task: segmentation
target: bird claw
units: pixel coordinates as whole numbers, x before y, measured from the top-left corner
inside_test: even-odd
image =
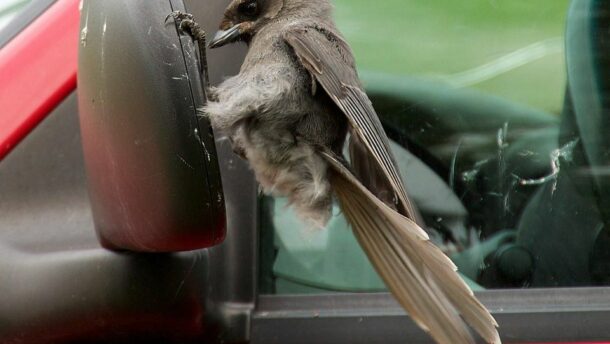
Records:
[[[194,18],[192,14],[188,13],[184,13],[178,10],[176,10],[167,15],[166,19],[165,17],[165,22],[166,24],[170,17],[175,18],[173,19],[177,21],[188,20],[193,20]]]
[[[206,90],[208,101],[217,102],[218,100],[218,89],[215,87],[209,86]]]
[[[165,24],[171,18],[173,18],[180,31],[187,34],[195,41],[196,41],[199,49],[200,68],[203,78],[203,85],[204,89],[209,88],[209,81],[207,61],[207,57],[205,49],[206,45],[206,33],[197,22],[194,21],[194,16],[189,13],[184,13],[178,10],[176,10],[167,15],[165,19]]]
[[[242,159],[247,161],[248,160],[247,158],[245,149],[240,145],[236,143],[236,142],[230,135],[229,137],[229,141],[231,145],[233,153],[240,157]]]
[[[189,13],[184,13],[180,11],[172,11],[165,19],[165,24],[172,17],[177,24],[180,30],[190,35],[193,39],[201,42],[205,42],[206,36],[206,32],[202,29],[198,23],[194,21],[194,16]]]

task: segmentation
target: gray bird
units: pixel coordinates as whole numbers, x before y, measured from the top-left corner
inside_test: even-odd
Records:
[[[337,199],[361,246],[391,292],[415,322],[441,344],[470,344],[475,343],[466,322],[488,343],[500,343],[496,322],[456,272],[456,267],[444,253],[430,242],[419,216],[408,197],[389,146],[389,141],[357,75],[352,52],[334,24],[331,5],[328,0],[233,0],[227,8],[218,33],[210,44],[211,49],[239,41],[247,42],[249,50],[239,74],[210,89],[210,100],[204,109],[214,128],[228,136],[236,153],[247,159],[264,191],[269,194],[287,197],[298,214],[304,219],[321,227],[330,219],[333,196]],[[349,132],[350,164],[343,158],[341,153]]]

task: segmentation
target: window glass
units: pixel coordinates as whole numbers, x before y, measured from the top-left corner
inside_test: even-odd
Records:
[[[432,238],[457,264],[461,274],[474,289],[587,286],[604,285],[610,281],[610,235],[604,225],[610,218],[609,140],[604,129],[610,76],[610,3],[596,0],[572,0],[511,1],[477,0],[461,3],[449,0],[416,1],[390,0],[379,2],[362,0],[335,0],[337,23],[354,50],[361,78],[391,140],[406,186],[423,215]],[[313,229],[300,222],[282,199],[264,198],[262,212],[261,292],[268,293],[322,293],[338,291],[381,291],[385,288],[358,245],[338,208],[326,229]]]
[[[464,2],[445,0],[416,1],[388,0],[381,2],[374,2],[363,0],[335,0],[337,22],[353,49],[360,69],[366,82],[366,71],[402,76],[418,77],[440,82],[456,88],[472,88],[557,114],[562,107],[564,80],[563,40],[568,0],[544,0],[538,1],[516,0],[509,1],[489,0],[475,0]]]
[[[0,30],[7,26],[11,20],[17,16],[18,12],[28,4],[32,0],[2,0],[0,3]]]

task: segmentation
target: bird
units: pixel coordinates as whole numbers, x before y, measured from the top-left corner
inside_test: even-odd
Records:
[[[334,23],[332,5],[329,0],[232,0],[226,9],[218,31],[209,44],[211,49],[237,42],[247,43],[248,50],[239,73],[208,89],[208,101],[202,110],[214,129],[229,138],[234,152],[247,160],[262,190],[267,194],[286,197],[300,218],[313,225],[323,227],[331,216],[333,200],[337,201],[357,240],[390,292],[415,322],[439,344],[474,344],[475,340],[469,326],[488,343],[501,343],[497,322],[462,279],[452,261],[430,241],[420,214],[408,195],[389,145],[389,140],[359,78],[353,53]],[[349,160],[342,154],[347,144]]]

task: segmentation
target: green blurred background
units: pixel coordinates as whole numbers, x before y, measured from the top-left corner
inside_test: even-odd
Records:
[[[334,0],[338,24],[353,48],[365,83],[367,71],[422,77],[437,80],[458,88],[470,87],[557,114],[562,107],[565,78],[563,54],[563,31],[569,0],[468,0],[464,1],[448,0]],[[0,0],[0,29],[7,24],[31,0]]]
[[[436,79],[459,88],[470,87],[557,114],[562,107],[565,79],[563,48],[564,25],[569,0],[468,0],[464,1],[446,0],[334,0],[338,25],[353,48],[359,68],[366,83],[366,71],[372,71]]]

